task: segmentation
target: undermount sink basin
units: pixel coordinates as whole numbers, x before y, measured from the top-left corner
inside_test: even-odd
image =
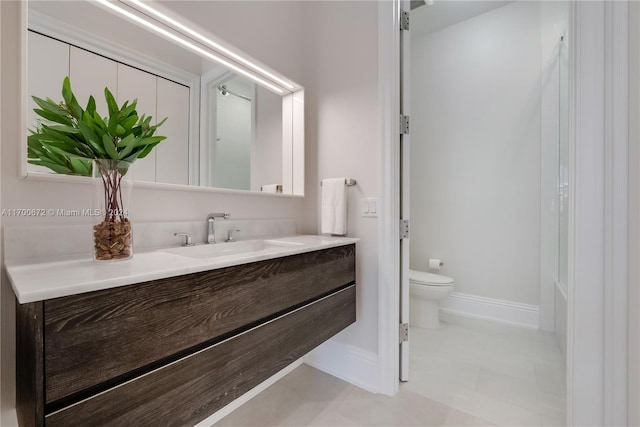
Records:
[[[304,245],[304,243],[275,239],[269,239],[267,240],[252,240],[211,244],[205,244],[167,249],[162,251],[164,252],[190,258],[201,259],[213,258],[241,254],[261,251],[269,247],[294,247]]]

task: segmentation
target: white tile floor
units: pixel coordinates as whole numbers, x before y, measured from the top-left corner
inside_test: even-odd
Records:
[[[442,315],[442,328],[433,330],[412,328],[411,335],[410,381],[400,387],[445,405],[468,413],[500,426],[560,426],[565,425],[566,389],[566,368],[554,335],[550,333],[513,327],[496,323],[447,315]]]
[[[553,335],[494,323],[444,315],[441,329],[433,330],[412,328],[410,332],[411,342],[411,356],[410,381],[401,385],[399,393],[393,397],[372,394],[305,365],[298,368],[219,422],[216,426],[492,426],[564,426],[566,398],[565,383],[565,367]]]

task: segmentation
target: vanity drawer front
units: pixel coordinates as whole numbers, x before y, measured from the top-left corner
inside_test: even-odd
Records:
[[[321,296],[355,281],[355,244],[281,258],[105,290],[45,301],[44,306],[44,328],[46,404],[55,402],[51,409],[77,400],[143,373],[257,324],[263,320]]]
[[[355,321],[355,285],[334,294],[245,333],[206,349],[153,372],[75,405],[47,416],[44,424],[49,427],[98,425],[103,426],[177,426],[194,425],[279,371]]]

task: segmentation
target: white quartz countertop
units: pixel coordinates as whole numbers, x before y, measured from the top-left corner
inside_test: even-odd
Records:
[[[27,303],[127,285],[254,262],[350,244],[357,242],[356,238],[303,235],[265,240],[271,244],[257,245],[258,250],[199,258],[180,255],[176,248],[162,249],[137,253],[129,260],[105,262],[97,262],[90,258],[73,258],[51,261],[35,260],[7,263],[6,270],[19,303]],[[246,241],[231,243],[218,243],[216,250],[227,248],[232,252],[234,247],[246,246]],[[194,246],[196,252],[205,248]]]

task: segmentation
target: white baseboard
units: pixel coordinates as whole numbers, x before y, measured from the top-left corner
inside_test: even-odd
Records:
[[[379,382],[380,375],[377,354],[349,345],[337,342],[334,340],[329,340],[304,357],[304,362],[313,367],[357,386],[371,392],[375,393],[379,392]]]
[[[269,378],[236,399],[197,424],[193,427],[210,427],[231,413],[239,407],[266,389],[273,384],[298,367],[303,363],[303,358],[300,358]]]
[[[476,318],[490,320],[534,329],[538,329],[539,321],[539,307],[534,305],[520,303],[471,295],[462,293],[453,292],[450,296],[440,302],[439,307],[440,311],[466,317]]]

